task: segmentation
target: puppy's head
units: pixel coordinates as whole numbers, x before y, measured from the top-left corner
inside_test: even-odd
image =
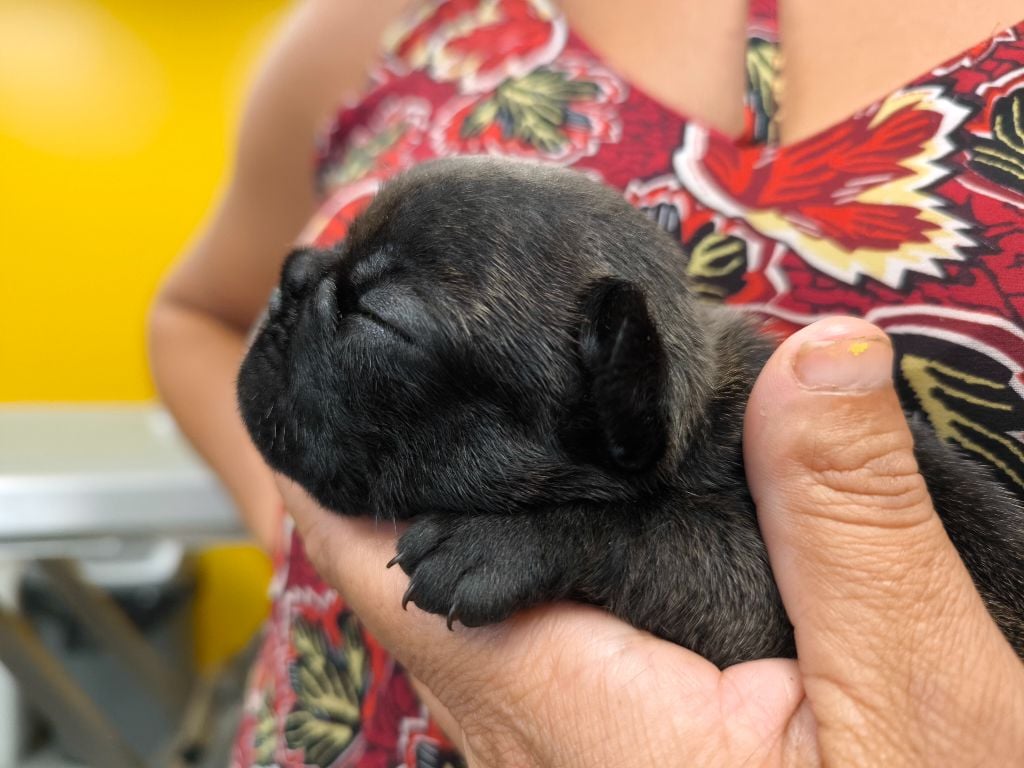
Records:
[[[512,510],[569,500],[622,501],[650,491],[680,451],[710,389],[710,373],[701,361],[704,339],[697,308],[682,281],[681,253],[675,243],[614,192],[574,172],[494,159],[463,158],[427,163],[387,184],[337,248],[328,251],[300,250],[286,260],[278,292],[242,366],[238,382],[240,409],[253,439],[271,466],[296,480],[326,506],[344,513],[404,517],[430,511]]]

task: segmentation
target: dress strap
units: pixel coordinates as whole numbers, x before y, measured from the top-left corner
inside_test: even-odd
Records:
[[[778,16],[778,0],[749,0],[747,31],[746,62],[747,85],[745,99],[745,125],[741,142],[749,144],[776,144],[778,140],[778,119],[780,106],[782,59],[780,50]]]

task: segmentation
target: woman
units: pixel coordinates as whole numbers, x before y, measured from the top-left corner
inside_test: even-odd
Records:
[[[1015,764],[1024,753],[1024,670],[988,617],[934,515],[913,463],[896,393],[1024,497],[1022,385],[1024,267],[1024,25],[1018,0],[835,4],[803,0],[723,0],[687,3],[518,0],[355,3],[308,0],[285,27],[253,89],[240,134],[236,167],[219,209],[162,290],[151,317],[152,364],[162,394],[195,444],[223,478],[259,541],[280,556],[278,591],[236,750],[236,765],[442,765],[466,758],[470,765],[715,764]],[[797,634],[799,662],[768,660],[720,670],[583,606],[555,606],[516,618],[501,628],[448,634],[434,617],[397,611],[403,576],[381,569],[393,551],[393,536],[325,513],[263,465],[236,416],[233,381],[247,332],[275,282],[281,259],[295,240],[334,243],[386,176],[433,156],[479,151],[532,157],[594,171],[678,236],[690,256],[684,268],[707,299],[749,306],[793,334],[770,362],[752,396],[745,436],[748,475],[777,579]],[[821,367],[813,352],[850,339],[872,339],[876,353]],[[316,575],[299,537],[281,536],[284,506],[293,514],[325,583]],[[863,315],[877,325],[849,319],[812,322],[828,314]],[[427,685],[414,686],[387,648]],[[309,158],[320,137],[315,177]],[[785,43],[785,90],[778,63]],[[438,720],[425,719],[421,698]]]

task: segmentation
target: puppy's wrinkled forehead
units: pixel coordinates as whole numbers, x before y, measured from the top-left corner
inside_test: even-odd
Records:
[[[378,286],[373,301],[393,302],[393,306],[419,307],[443,345],[472,349],[472,357],[485,360],[488,370],[512,369],[533,360],[535,370],[554,370],[572,354],[573,337],[580,324],[583,300],[596,283],[610,277],[630,282],[646,295],[654,313],[685,311],[687,291],[680,278],[678,247],[617,191],[563,168],[485,157],[463,157],[426,162],[385,184],[367,210],[354,221],[341,253],[342,267],[358,295],[363,284]]]
[[[575,292],[595,265],[579,240],[586,197],[594,188],[560,174],[555,184],[546,168],[519,163],[502,163],[480,158],[460,158],[425,164],[385,185],[367,211],[357,220],[349,234],[347,257],[353,260],[352,279],[356,282],[393,270],[409,271],[419,285],[443,287],[449,300],[485,307],[496,302],[530,303],[545,296],[549,303],[563,291]]]

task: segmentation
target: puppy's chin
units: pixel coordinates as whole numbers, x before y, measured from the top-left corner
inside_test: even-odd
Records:
[[[269,467],[299,484],[323,506],[342,514],[359,515],[370,514],[367,477],[370,472],[357,435],[344,435],[337,422],[345,420],[341,414],[327,415],[331,404],[316,394],[322,391],[324,383],[307,360],[300,364],[295,359],[296,345],[303,345],[278,320],[272,311],[252,340],[241,365],[236,383],[240,415],[253,443]]]

